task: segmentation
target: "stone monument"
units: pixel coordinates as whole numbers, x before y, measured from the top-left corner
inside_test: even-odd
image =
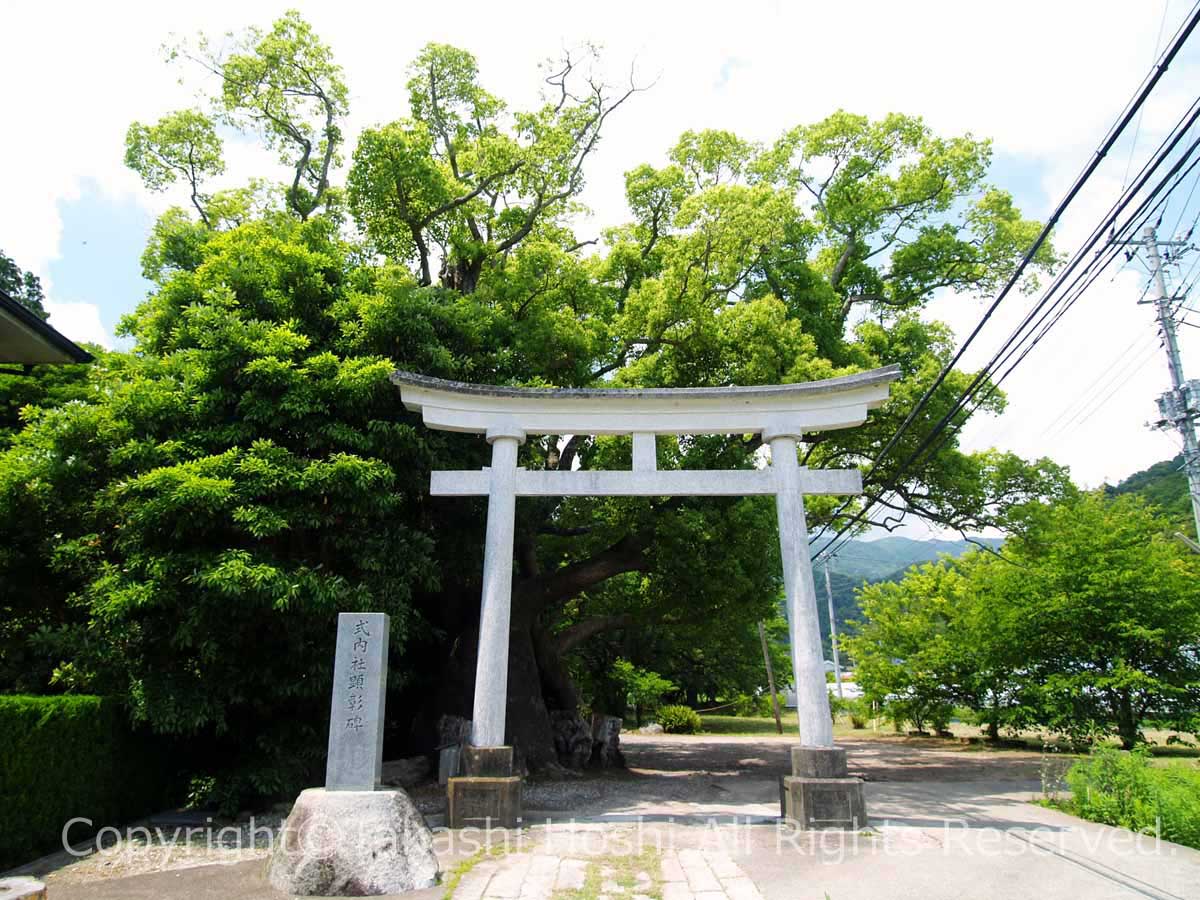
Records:
[[[805,494],[850,494],[862,492],[858,470],[812,470],[798,465],[798,444],[806,433],[857,426],[888,397],[889,384],[900,375],[898,365],[852,375],[791,385],[663,389],[535,389],[483,386],[395,371],[392,377],[407,408],[420,412],[427,427],[483,435],[492,447],[492,465],[479,471],[432,472],[431,494],[445,496],[488,496],[488,503],[478,651],[470,744],[463,752],[463,776],[448,779],[450,828],[485,820],[511,827],[520,818],[520,784],[512,769],[513,753],[505,729],[515,504],[517,496],[564,496],[773,495],[776,499],[801,742],[799,771],[793,754],[793,789],[783,791],[783,814],[804,826],[858,827],[864,820],[861,783],[845,776],[845,753],[832,746],[832,732],[803,499]],[[528,435],[631,435],[632,471],[531,471],[517,466],[518,450]],[[657,470],[657,435],[760,434],[771,453],[771,465],[762,469],[725,471]],[[822,779],[821,787],[803,788],[804,779]],[[821,816],[804,811],[819,805]]]
[[[325,788],[303,790],[286,821],[270,862],[269,879],[274,888],[296,896],[367,896],[398,893],[435,886],[439,872],[430,830],[404,790],[380,788],[390,617],[381,613],[340,613],[338,621]]]

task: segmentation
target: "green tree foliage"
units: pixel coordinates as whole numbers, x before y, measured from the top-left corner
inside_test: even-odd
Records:
[[[1000,727],[1042,726],[1080,739],[1106,733],[1116,735],[1127,749],[1139,742],[1145,721],[1192,732],[1200,729],[1200,592],[1196,559],[1170,535],[1173,526],[1135,498],[1086,494],[1036,511],[1027,530],[1005,544],[1005,559],[978,553],[913,569],[900,584],[871,585],[861,592],[863,623],[844,643],[857,663],[858,678],[871,698],[889,702],[900,717],[919,723],[933,717],[929,710],[962,704],[978,711],[994,737]]]
[[[1123,497],[1107,502],[1100,495],[1086,495],[1075,503],[1050,509],[1036,527],[1016,542],[1016,551],[1035,563],[1028,578],[1010,580],[1010,592],[1021,610],[1022,635],[1045,648],[1028,666],[1035,700],[1060,730],[1091,721],[1119,736],[1127,750],[1140,738],[1141,724],[1148,719],[1197,731],[1200,698],[1200,569],[1192,552],[1171,536],[1172,526],[1134,497]]]
[[[126,136],[125,164],[139,175],[149,190],[163,191],[182,177],[189,186],[191,202],[205,225],[211,224],[207,206],[210,199],[202,190],[203,180],[223,172],[222,144],[210,119],[197,110],[183,110],[165,115],[156,124],[146,125],[136,122],[129,126]]]
[[[126,695],[136,716],[161,732],[215,738],[210,764],[233,794],[268,795],[304,782],[319,761],[323,712],[328,695],[335,614],[344,609],[387,611],[398,647],[420,623],[412,595],[435,584],[430,539],[417,526],[431,455],[423,436],[406,418],[388,381],[393,362],[358,348],[346,332],[371,322],[359,307],[361,291],[384,303],[405,304],[406,286],[387,282],[388,271],[349,273],[336,230],[324,219],[302,224],[293,219],[210,234],[195,270],[177,272],[121,326],[136,342],[135,353],[107,358],[102,399],[44,411],[16,439],[0,465],[0,510],[5,616],[31,638],[21,650],[40,654],[55,686]],[[237,773],[221,772],[222,756],[242,766]]]
[[[1182,453],[1170,460],[1162,461],[1128,477],[1115,486],[1106,488],[1106,492],[1113,495],[1132,494],[1139,496],[1160,510],[1188,535],[1194,535],[1195,527],[1183,458]]]
[[[39,410],[58,407],[70,402],[95,399],[96,382],[91,379],[91,366],[100,365],[105,351],[96,345],[84,344],[97,361],[90,364],[44,365],[18,370],[0,369],[0,448],[6,447],[27,422],[36,416]]]
[[[1035,230],[985,178],[990,148],[969,136],[941,138],[914,116],[870,120],[841,113],[762,146],[718,130],[684,134],[663,166],[639,165],[625,176],[630,219],[595,236],[574,234],[586,164],[636,85],[608,85],[590,53],[550,67],[543,99],[531,110],[510,110],[483,86],[470,53],[429,45],[409,69],[409,117],[364,131],[347,177],[347,206],[362,233],[349,235],[333,185],[349,92],[330,50],[295,12],[263,31],[249,30],[220,56],[203,43],[193,57],[218,76],[217,120],[258,131],[294,171],[289,184],[212,194],[200,222],[175,208],[156,225],[142,262],[157,289],[122,325],[136,350],[107,358],[92,402],[39,412],[0,460],[0,570],[12,622],[3,657],[31,653],[55,685],[127,693],[137,714],[159,730],[214,741],[238,771],[219,780],[231,792],[274,793],[307,777],[321,753],[335,611],[348,608],[392,613],[395,685],[420,723],[471,709],[483,502],[428,500],[430,468],[476,468],[486,461],[483,441],[429,431],[402,408],[386,377],[393,367],[482,382],[531,385],[702,386],[803,381],[898,362],[903,378],[866,427],[816,436],[803,448],[806,465],[853,466],[874,455],[953,353],[950,329],[920,317],[936,290],[982,293],[1007,276]],[[632,651],[615,654],[690,688],[745,684],[732,659],[761,671],[753,622],[776,619],[779,590],[774,515],[769,498],[545,498],[518,504],[508,735],[534,767],[554,761],[548,710],[575,710],[581,700],[568,668],[617,636],[665,656],[677,645],[703,649],[692,675],[660,667]],[[1019,521],[1030,501],[1065,490],[1062,469],[996,452],[962,453],[953,437],[897,484],[897,500],[942,523],[974,529]],[[531,438],[522,448],[522,466],[560,470],[629,467],[629,439],[562,435]],[[757,436],[661,438],[657,460],[661,469],[747,469],[761,463]],[[904,458],[972,375],[953,372],[892,459]],[[809,501],[811,524],[829,522],[834,500]]]
[[[49,317],[43,303],[45,298],[40,280],[34,273],[22,271],[16,263],[2,251],[0,251],[0,290],[11,298],[24,306],[44,321]]]
[[[564,218],[584,185],[584,163],[597,147],[605,122],[637,89],[632,85],[617,92],[590,74],[579,76],[579,63],[568,55],[561,68],[546,80],[557,93],[535,111],[513,113],[511,130],[505,127],[504,104],[478,84],[477,64],[470,53],[447,45],[429,44],[409,67],[409,118],[362,133],[349,177],[349,202],[357,222],[380,251],[418,267],[421,284],[432,284],[431,255],[435,247],[444,256],[443,282],[469,293],[476,289],[484,266],[507,258],[524,241],[548,240],[553,244],[571,243]],[[551,270],[529,274],[554,277],[553,261],[542,247],[535,268]]]
[[[181,56],[198,62],[220,78],[221,90],[214,104],[222,120],[233,126],[257,131],[295,174],[286,190],[287,205],[302,219],[308,219],[327,199],[332,169],[340,162],[340,148],[343,142],[342,125],[348,112],[349,92],[331,50],[295,10],[289,10],[266,31],[251,27],[235,38],[229,52],[217,52],[203,36],[194,55],[184,43],[168,51],[171,60]]]
[[[634,708],[636,723],[640,726],[644,715],[654,713],[661,704],[664,696],[676,690],[676,685],[654,672],[635,666],[625,659],[618,659],[613,665],[612,676],[623,692],[626,705]]]
[[[858,633],[841,641],[855,661],[855,675],[869,699],[885,701],[892,716],[912,722],[919,731],[929,725],[945,727],[955,702],[955,659],[963,645],[962,636],[956,633],[957,618],[946,608],[957,605],[960,575],[946,564],[927,564],[911,571],[902,582],[871,585],[862,590],[859,603],[866,622]]]
[[[978,551],[956,560],[947,559],[912,567],[900,582],[883,582],[865,586],[859,593],[862,622],[851,623],[852,630],[840,643],[854,661],[856,676],[869,701],[880,702],[897,721],[909,721],[919,730],[945,727],[956,705],[975,709],[994,740],[1002,728],[1026,724],[1028,714],[1012,682],[1023,663],[1014,633],[1015,623],[1013,608],[995,601],[1002,580],[1012,576],[1011,566]]]

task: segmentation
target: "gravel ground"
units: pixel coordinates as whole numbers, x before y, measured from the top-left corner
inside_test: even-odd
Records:
[[[104,848],[97,851],[95,841],[73,847],[75,855],[62,852],[44,858],[16,872],[44,879],[49,888],[59,885],[88,883],[99,879],[122,878],[146,873],[181,870],[216,864],[227,865],[268,857],[273,835],[277,834],[285,816],[275,811],[237,822],[215,821],[210,825],[144,824],[122,828],[120,840],[103,840]]]

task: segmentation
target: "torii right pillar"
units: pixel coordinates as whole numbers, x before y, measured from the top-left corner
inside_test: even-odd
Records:
[[[833,724],[826,682],[816,596],[796,446],[803,435],[765,430],[762,437],[769,446],[778,487],[776,501],[799,729],[801,743],[791,748],[792,775],[781,778],[780,791],[782,816],[802,829],[829,828],[856,830],[867,823],[862,780],[849,777],[845,749],[833,746]]]

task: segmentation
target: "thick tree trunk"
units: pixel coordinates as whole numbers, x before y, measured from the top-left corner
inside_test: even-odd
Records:
[[[515,622],[510,632],[508,690],[506,710],[506,741],[515,747],[519,758],[534,772],[553,767],[557,762],[549,710],[562,708],[561,703],[574,697],[574,688],[559,660],[551,653],[540,661],[536,646],[538,639],[532,628]],[[435,725],[442,715],[453,715],[470,719],[472,714],[478,641],[477,623],[465,626],[461,635],[451,642],[452,651],[438,670],[435,690],[427,694],[417,721],[417,729],[425,734],[415,740],[410,749],[426,752],[431,751]],[[543,689],[546,684],[555,685],[553,690]]]
[[[510,634],[508,699],[506,717],[506,740],[510,742],[532,772],[554,767],[558,763],[549,713],[542,688],[542,678],[535,653],[534,638],[529,627],[516,627]]]
[[[555,769],[559,762],[551,713],[577,714],[579,697],[561,658],[572,646],[604,630],[622,627],[630,622],[628,615],[589,618],[556,636],[548,634],[542,625],[545,615],[588,588],[618,574],[645,568],[644,539],[630,534],[591,557],[543,574],[531,574],[513,584],[509,657],[508,697],[506,709],[506,737],[532,771]],[[465,582],[462,595],[449,598],[442,608],[441,628],[450,633],[450,655],[440,667],[436,689],[428,694],[417,728],[428,731],[441,715],[448,714],[471,718],[478,643],[478,587]],[[535,561],[523,561],[518,569],[529,574],[536,568]]]
[[[1133,711],[1132,699],[1128,691],[1121,691],[1116,698],[1116,718],[1118,729],[1118,734],[1121,740],[1123,749],[1132,750],[1137,744],[1140,731],[1138,722]]]
[[[534,651],[540,676],[544,700],[548,710],[559,710],[573,712],[578,709],[578,693],[562,659],[562,644],[542,629],[536,627],[532,632]]]
[[[472,294],[477,288],[483,265],[483,258],[475,260],[456,260],[452,265],[444,262],[440,277],[442,282],[445,287],[456,290],[465,295]]]

